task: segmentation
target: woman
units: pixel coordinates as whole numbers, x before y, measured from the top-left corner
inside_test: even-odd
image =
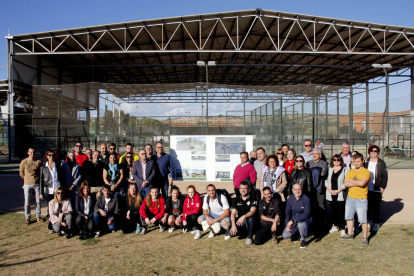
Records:
[[[45,158],[45,164],[41,167],[40,172],[40,190],[41,194],[40,198],[43,199],[44,196],[47,202],[54,198],[54,193],[58,187],[65,187],[62,169],[59,164],[55,160],[55,156],[53,151],[46,151],[44,158]],[[49,210],[48,215],[46,218],[47,219],[49,215]]]
[[[311,172],[307,169],[305,164],[304,162],[304,158],[300,155],[295,158],[295,165],[290,177],[289,184],[289,188],[288,193],[290,197],[293,193],[292,191],[293,185],[297,183],[301,185],[302,187],[303,194],[307,195],[311,200],[313,200],[312,199],[311,195],[313,186],[312,185],[312,177]]]
[[[102,189],[103,196],[100,196],[97,200],[96,204],[94,208],[94,222],[97,227],[97,231],[95,237],[95,238],[99,238],[101,236],[101,232],[104,230],[103,225],[107,225],[110,232],[115,232],[116,230],[117,218],[120,213],[120,209],[118,199],[116,196],[112,196],[108,186],[104,186]]]
[[[348,171],[346,167],[340,154],[335,154],[331,159],[327,179],[325,182],[326,192],[326,199],[331,207],[333,224],[330,233],[335,232],[341,230],[341,237],[345,235],[345,195],[344,191],[345,189],[344,183],[346,175]]]
[[[284,163],[286,162],[286,157],[282,149],[280,148],[276,151],[275,155],[277,158],[277,166],[281,166],[284,167]]]
[[[295,162],[294,160],[296,159],[296,154],[295,150],[291,149],[289,149],[286,156],[285,169],[286,170],[288,179],[290,179],[291,173],[292,172],[294,168]]]
[[[183,215],[182,220],[184,229],[182,230],[184,234],[190,228],[192,229],[191,233],[195,235],[194,239],[201,239],[201,227],[197,220],[201,213],[202,205],[202,201],[200,196],[193,185],[189,185],[187,188],[187,196],[184,201],[183,211]]]
[[[368,150],[370,157],[366,159],[365,168],[371,172],[371,177],[368,186],[368,221],[371,221],[372,225],[372,231],[378,231],[380,226],[380,216],[382,195],[384,191],[387,186],[388,178],[387,168],[385,163],[382,159],[378,158],[380,151],[379,147],[375,145],[371,145]]]
[[[93,220],[94,213],[93,209],[96,203],[96,196],[91,196],[90,187],[87,181],[85,181],[80,185],[79,194],[76,198],[76,202],[75,209],[77,214],[76,223],[80,231],[79,236],[81,240],[85,239],[93,233],[94,223],[94,218]]]
[[[137,232],[135,233],[140,233],[141,231],[141,226],[140,228],[141,221],[141,217],[139,212],[143,201],[142,196],[138,191],[138,189],[135,183],[131,183],[128,187],[127,197],[125,199],[127,210],[125,218],[126,218],[124,229],[124,233],[130,232],[132,228],[133,229]]]
[[[86,156],[87,154],[88,160],[88,161],[92,161],[93,159],[92,154],[92,150],[89,148],[88,147],[85,151]]]
[[[280,197],[281,202],[285,202],[286,200],[284,192],[287,185],[287,179],[286,175],[285,170],[282,166],[277,166],[278,161],[276,155],[269,155],[265,161],[265,165],[269,167],[263,175],[263,186],[271,188],[272,196]]]
[[[149,194],[147,195],[140,208],[141,222],[143,228],[140,235],[145,235],[147,232],[147,226],[153,225],[160,225],[160,220],[165,214],[165,201],[163,197],[161,197],[158,191],[159,189],[156,187],[152,187]],[[161,225],[160,227],[160,232],[164,231]]]
[[[168,226],[169,226],[169,233],[171,233],[175,230],[175,226],[180,227],[182,223],[181,218],[182,220],[183,214],[183,208],[184,200],[181,195],[179,188],[177,186],[173,185],[171,188],[171,197],[168,197],[167,201],[166,202],[166,212],[162,219],[161,220],[161,224],[164,228]]]
[[[103,171],[103,176],[104,184],[110,189],[111,193],[117,196],[120,194],[123,196],[125,193],[122,184],[124,177],[124,171],[120,164],[118,164],[115,153],[111,153],[110,155],[109,153],[109,162],[105,167]]]
[[[67,152],[67,161],[62,164],[63,177],[66,185],[65,190],[68,191],[67,194],[68,198],[70,198],[72,204],[75,204],[77,197],[77,193],[78,187],[80,183],[81,178],[81,174],[80,165],[76,163],[75,153],[71,150]]]
[[[134,178],[133,177],[133,173],[134,157],[132,153],[127,153],[126,156],[126,163],[127,161],[126,167],[124,172],[127,185],[125,186],[129,187],[131,183],[132,184],[135,184],[136,182]]]
[[[62,235],[62,230],[65,229],[66,231],[66,239],[70,239],[71,230],[72,226],[72,208],[70,202],[70,200],[66,200],[65,192],[62,187],[57,187],[54,193],[54,199],[51,200],[48,205],[49,220],[53,227],[53,231],[57,233],[58,237]]]

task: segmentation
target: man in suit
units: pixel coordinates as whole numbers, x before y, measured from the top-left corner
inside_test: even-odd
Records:
[[[144,198],[146,197],[154,183],[153,182],[154,178],[156,174],[155,166],[153,161],[146,158],[146,154],[145,150],[140,150],[139,155],[140,159],[134,163],[133,170],[133,176],[136,182],[139,191]]]

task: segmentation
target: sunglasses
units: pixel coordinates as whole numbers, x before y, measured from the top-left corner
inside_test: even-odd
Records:
[[[62,192],[57,192],[57,195],[62,195],[64,193]]]
[[[312,147],[312,145],[303,145],[306,147]]]
[[[334,158],[333,160],[334,162],[339,161],[340,161],[340,159]]]
[[[297,160],[294,162],[299,163],[303,163],[305,161],[301,160]]]
[[[109,148],[109,150],[115,150],[115,148]]]
[[[378,153],[380,152],[377,150],[372,150],[369,152]]]
[[[125,158],[132,158],[132,156],[128,156]]]
[[[282,153],[278,153],[275,155],[285,155]]]
[[[53,154],[49,154],[47,155],[53,157],[55,155]]]
[[[75,147],[83,147],[80,145],[75,145]]]

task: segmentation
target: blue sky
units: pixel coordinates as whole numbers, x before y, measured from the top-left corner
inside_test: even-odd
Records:
[[[38,0],[34,1],[9,1],[1,0],[2,15],[0,17],[0,34],[4,40],[0,45],[0,68],[7,64],[5,37],[9,30],[11,35],[30,33],[88,26],[157,18],[195,14],[210,13],[260,8],[264,9],[322,16],[392,25],[414,27],[414,18],[412,14],[414,7],[414,0],[396,0],[392,1],[378,0],[367,0],[329,1],[325,0],[309,1],[298,0],[294,1],[264,1],[260,0],[250,1],[243,0],[221,1],[214,0],[202,1],[198,0],[168,1],[163,0],[155,1],[127,1],[123,0],[113,1],[104,0],[96,1],[91,0],[53,1]],[[0,72],[0,79],[7,79],[7,70],[3,68]],[[171,113],[178,114],[187,109],[183,106],[173,107],[182,109]],[[212,114],[222,113],[223,109],[217,106],[216,110],[212,110]],[[228,110],[240,109],[240,105],[223,108]],[[199,107],[194,107],[194,112],[201,113]],[[249,105],[248,109],[254,107]],[[407,92],[403,91],[401,95]]]

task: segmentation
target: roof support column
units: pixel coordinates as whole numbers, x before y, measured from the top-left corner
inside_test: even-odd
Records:
[[[411,110],[414,110],[414,68],[411,68],[410,71],[410,75],[411,91]]]
[[[316,142],[315,141],[315,97],[312,97],[312,143]]]
[[[283,111],[282,107],[283,105],[282,98],[280,98],[280,107],[279,112],[280,128],[280,143],[281,145],[285,142],[284,141],[283,134],[284,136],[283,129]]]
[[[8,82],[9,88],[7,100],[8,104],[8,135],[9,157],[9,161],[10,163],[15,154],[14,152],[15,150],[14,146],[15,142],[15,138],[14,132],[15,134],[14,123],[14,89],[13,84],[14,86],[13,67],[13,60],[12,56],[13,50],[12,36],[7,37],[7,46],[8,68]]]
[[[328,96],[326,93],[325,100],[325,104],[326,102],[325,109],[325,139],[327,139],[328,135],[329,122],[328,119]]]
[[[350,90],[349,107],[349,138],[350,140],[353,139],[353,88],[351,85]]]
[[[243,97],[243,127],[244,135],[246,135],[246,114],[245,116],[246,108],[245,101],[245,97]],[[226,118],[227,120],[227,117]],[[227,125],[226,126],[227,128]]]
[[[318,139],[319,141],[319,134],[320,136],[319,129],[319,97],[316,97],[315,102],[315,139]],[[311,141],[314,143],[315,143],[315,141]]]
[[[337,103],[336,107],[337,115],[336,113],[337,119],[336,125],[337,133],[336,138],[339,139],[340,137],[340,124],[339,107],[339,91],[337,91],[336,95],[336,99]]]
[[[369,129],[370,129],[369,121],[370,117],[369,110],[369,84],[370,83],[366,82],[366,125],[366,151],[367,151],[369,144],[370,137],[370,133]],[[368,155],[368,152],[367,153]]]
[[[386,74],[386,122],[387,140],[387,144],[389,149],[390,141],[390,134],[389,117],[389,89],[390,91],[389,84],[389,76],[386,71],[384,68],[384,70]]]

